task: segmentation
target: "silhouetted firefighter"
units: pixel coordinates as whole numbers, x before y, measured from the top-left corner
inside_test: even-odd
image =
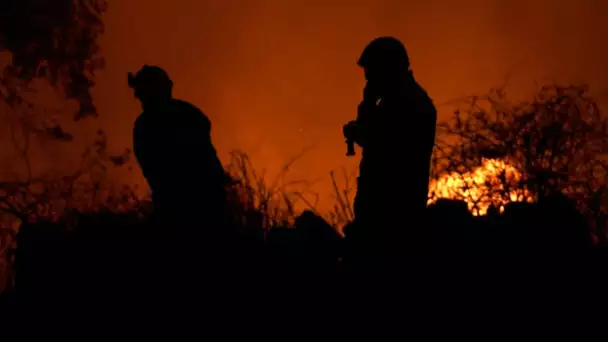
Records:
[[[177,226],[190,225],[201,221],[210,226],[218,226],[225,216],[226,188],[228,178],[212,144],[210,135],[211,125],[209,119],[195,106],[185,101],[174,99],[172,95],[173,83],[165,71],[158,67],[145,65],[136,75],[129,74],[129,86],[134,89],[134,96],[140,100],[143,112],[136,120],[134,130],[134,153],[151,188],[155,212],[162,222]]]
[[[364,69],[367,82],[358,110],[357,119],[344,126],[344,135],[348,144],[356,143],[363,148],[357,192],[354,205],[355,221],[345,232],[350,245],[356,245],[355,255],[364,256],[367,261],[377,257],[396,256],[408,250],[408,246],[416,245],[415,239],[417,228],[425,224],[423,220],[427,202],[430,161],[435,138],[436,120],[436,110],[430,98],[413,77],[407,52],[401,42],[391,37],[382,37],[371,42],[364,50],[357,64]],[[347,155],[353,155],[354,147],[349,145]]]

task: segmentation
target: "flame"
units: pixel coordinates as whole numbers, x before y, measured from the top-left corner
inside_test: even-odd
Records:
[[[501,160],[493,159],[483,159],[481,166],[470,172],[443,174],[430,182],[428,205],[433,204],[439,199],[452,199],[465,201],[474,216],[486,215],[491,205],[496,206],[502,214],[505,205],[511,202],[535,202],[535,195],[519,183],[523,175],[513,166]]]

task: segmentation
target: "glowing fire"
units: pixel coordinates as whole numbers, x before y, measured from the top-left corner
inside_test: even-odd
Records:
[[[431,181],[429,189],[429,205],[442,198],[460,200],[465,201],[473,215],[486,215],[489,207],[493,205],[503,213],[504,206],[510,202],[533,202],[536,198],[530,191],[517,185],[522,177],[521,173],[514,167],[500,160],[492,159],[484,159],[482,165],[471,172],[445,174]]]

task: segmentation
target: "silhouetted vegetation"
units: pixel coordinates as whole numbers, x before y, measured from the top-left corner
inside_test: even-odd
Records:
[[[36,105],[27,99],[26,89],[33,87],[33,81],[42,79],[61,92],[68,100],[75,100],[80,104],[74,118],[78,120],[97,113],[90,91],[94,84],[94,76],[96,71],[104,67],[105,63],[96,40],[104,30],[102,15],[106,11],[107,0],[3,0],[0,4],[0,52],[10,52],[10,63],[4,67],[0,89],[5,103],[12,107],[21,106],[32,107]]]
[[[502,89],[497,89],[484,96],[475,96],[463,101],[463,108],[455,111],[452,120],[440,124],[438,144],[434,164],[436,178],[444,174],[471,175],[489,160],[499,161],[505,165],[495,165],[496,175],[487,181],[491,184],[478,184],[471,178],[462,181],[463,186],[451,196],[457,199],[466,199],[473,205],[471,209],[478,210],[478,205],[483,203],[501,207],[505,201],[526,201],[561,194],[567,195],[588,218],[598,238],[605,239],[606,195],[606,184],[608,144],[608,122],[601,115],[597,104],[589,94],[587,86],[574,86],[546,85],[528,102],[511,102]],[[482,192],[466,191],[468,187],[484,188]]]
[[[48,220],[55,222],[75,211],[90,211],[101,210],[105,207],[114,209],[128,210],[141,204],[133,190],[122,186],[111,186],[105,178],[107,168],[113,165],[123,165],[128,159],[128,149],[124,154],[110,155],[107,150],[107,138],[101,130],[96,140],[83,152],[81,165],[76,169],[34,174],[32,164],[36,162],[31,156],[32,148],[42,146],[49,147],[49,142],[63,143],[73,141],[73,135],[65,130],[61,123],[63,116],[72,114],[75,121],[98,114],[90,92],[94,84],[95,72],[103,68],[104,64],[97,41],[104,28],[102,17],[108,2],[96,0],[62,0],[58,1],[32,0],[8,0],[0,2],[0,66],[2,70],[0,77],[0,108],[2,112],[2,123],[3,151],[6,156],[16,156],[3,161],[0,183],[0,251],[0,276],[1,282],[0,291],[11,283],[7,271],[12,260],[11,249],[14,245],[15,224]],[[51,94],[77,104],[77,109],[72,110],[66,105],[54,106],[37,98],[42,94]]]
[[[97,114],[90,92],[96,71],[104,66],[96,39],[103,30],[101,16],[106,8],[106,1],[55,1],[16,0],[0,2],[0,52],[8,52],[11,57],[0,80],[0,91],[10,127],[13,146],[26,165],[26,174],[0,179],[0,288],[0,305],[7,303],[8,293],[28,302],[73,298],[101,289],[106,296],[133,288],[151,287],[159,292],[180,293],[184,287],[201,285],[196,276],[222,273],[267,275],[289,272],[343,272],[347,250],[341,230],[353,221],[352,194],[353,177],[344,170],[341,185],[335,172],[330,174],[337,202],[329,213],[317,213],[313,183],[286,181],[286,175],[297,158],[289,162],[272,180],[253,166],[246,153],[236,150],[226,168],[233,181],[228,187],[230,220],[225,227],[212,227],[223,233],[197,228],[206,219],[191,212],[183,214],[196,217],[195,229],[180,230],[158,225],[149,196],[138,196],[136,188],[115,184],[107,179],[109,168],[129,165],[130,149],[119,155],[108,151],[107,137],[102,130],[85,150],[79,168],[59,174],[32,175],[29,154],[30,140],[36,136],[46,141],[72,141],[72,135],[64,130],[49,113],[29,99],[28,92],[38,80],[79,104],[75,120]],[[568,261],[580,266],[606,261],[606,161],[608,125],[585,87],[551,85],[542,88],[530,102],[510,103],[502,89],[467,99],[449,122],[440,123],[434,160],[431,193],[425,222],[410,222],[402,216],[403,227],[420,226],[422,232],[408,246],[417,245],[429,267],[473,267],[489,263],[498,270],[503,263],[522,266],[539,261],[554,265]],[[396,170],[392,177],[406,184],[409,180]]]

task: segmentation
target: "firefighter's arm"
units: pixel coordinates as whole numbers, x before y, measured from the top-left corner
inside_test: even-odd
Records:
[[[364,147],[369,144],[370,138],[371,140],[375,132],[373,132],[375,124],[373,121],[378,119],[378,108],[377,103],[381,96],[379,88],[372,82],[368,81],[363,91],[363,100],[358,107],[354,140],[359,146]]]
[[[354,140],[359,146],[364,147],[368,144],[373,135],[373,125],[374,113],[377,109],[376,105],[366,102],[362,102],[358,108],[358,113],[354,131]]]

